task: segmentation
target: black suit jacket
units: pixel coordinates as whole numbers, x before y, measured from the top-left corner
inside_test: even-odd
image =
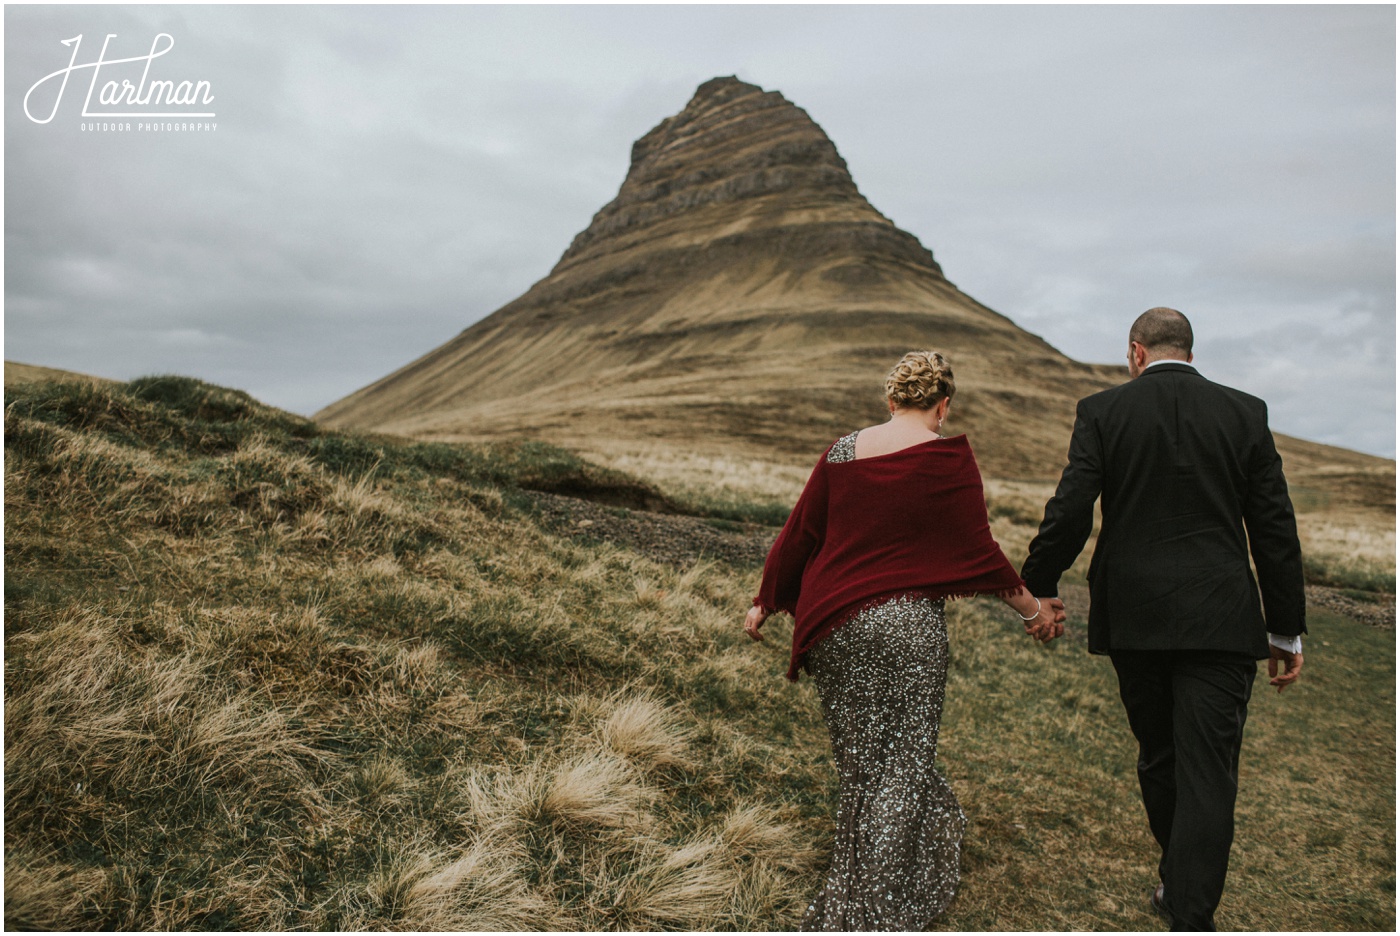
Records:
[[[1146,369],[1136,380],[1080,400],[1066,467],[1021,573],[1034,596],[1055,596],[1060,576],[1076,559],[1091,532],[1095,499],[1102,498],[1102,525],[1088,575],[1090,584],[1089,645],[1090,651],[1191,649],[1246,653],[1257,659],[1269,656],[1267,632],[1288,636],[1306,633],[1301,553],[1291,501],[1262,400],[1205,379],[1186,363],[1165,363]],[[1251,553],[1259,576],[1258,585],[1250,568]]]

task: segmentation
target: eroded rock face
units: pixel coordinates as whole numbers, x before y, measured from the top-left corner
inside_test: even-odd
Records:
[[[652,249],[665,249],[668,239],[691,243],[702,237],[725,237],[738,225],[744,232],[770,231],[788,226],[836,225],[832,235],[848,245],[876,249],[887,246],[941,274],[931,254],[872,207],[859,192],[834,144],[809,116],[778,93],[727,76],[704,82],[683,111],[664,120],[633,145],[630,170],[616,198],[597,213],[587,229],[579,233],[554,269],[555,273],[650,242]]]
[[[836,147],[806,112],[775,92],[727,76],[704,82],[682,111],[663,120],[633,145],[629,172],[618,193],[572,241],[551,272],[519,297],[435,350],[316,414],[325,423],[435,438],[470,439],[528,436],[596,451],[600,445],[663,444],[693,451],[723,451],[806,463],[836,436],[884,418],[883,377],[903,353],[913,348],[937,348],[950,356],[958,373],[957,428],[968,431],[984,465],[1011,477],[1057,473],[1078,397],[1118,381],[1112,369],[1081,365],[954,288],[919,239],[899,229],[861,195]]]

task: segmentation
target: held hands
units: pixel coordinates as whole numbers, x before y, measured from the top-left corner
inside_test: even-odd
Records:
[[[744,624],[745,632],[755,641],[764,641],[764,637],[760,634],[759,630],[770,614],[761,607],[755,606],[750,608]]]
[[[1303,656],[1302,652],[1294,654],[1271,645],[1268,666],[1268,673],[1270,677],[1270,685],[1275,686],[1280,693],[1298,679],[1303,663]],[[1279,674],[1279,664],[1281,660],[1285,665],[1283,673]]]
[[[1039,611],[1033,619],[1023,621],[1025,632],[1039,642],[1046,643],[1063,635],[1066,617],[1063,601],[1058,598],[1041,598]],[[748,610],[743,629],[755,641],[765,641],[759,630],[771,613],[760,606],[753,606]],[[1301,667],[1301,653],[1297,658]]]
[[[1026,634],[1039,642],[1044,643],[1063,635],[1066,617],[1063,601],[1058,598],[1041,598],[1039,613],[1033,618],[1023,622]]]

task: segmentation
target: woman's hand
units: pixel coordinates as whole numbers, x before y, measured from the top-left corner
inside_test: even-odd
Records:
[[[771,613],[758,606],[752,606],[748,612],[744,626],[745,631],[754,641],[764,641],[764,637],[758,631]]]

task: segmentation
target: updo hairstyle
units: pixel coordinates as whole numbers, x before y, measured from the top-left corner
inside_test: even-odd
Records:
[[[950,364],[941,354],[935,351],[911,351],[888,373],[885,383],[886,398],[898,407],[907,407],[922,410],[930,409],[943,399],[953,397],[955,389],[953,373]]]

